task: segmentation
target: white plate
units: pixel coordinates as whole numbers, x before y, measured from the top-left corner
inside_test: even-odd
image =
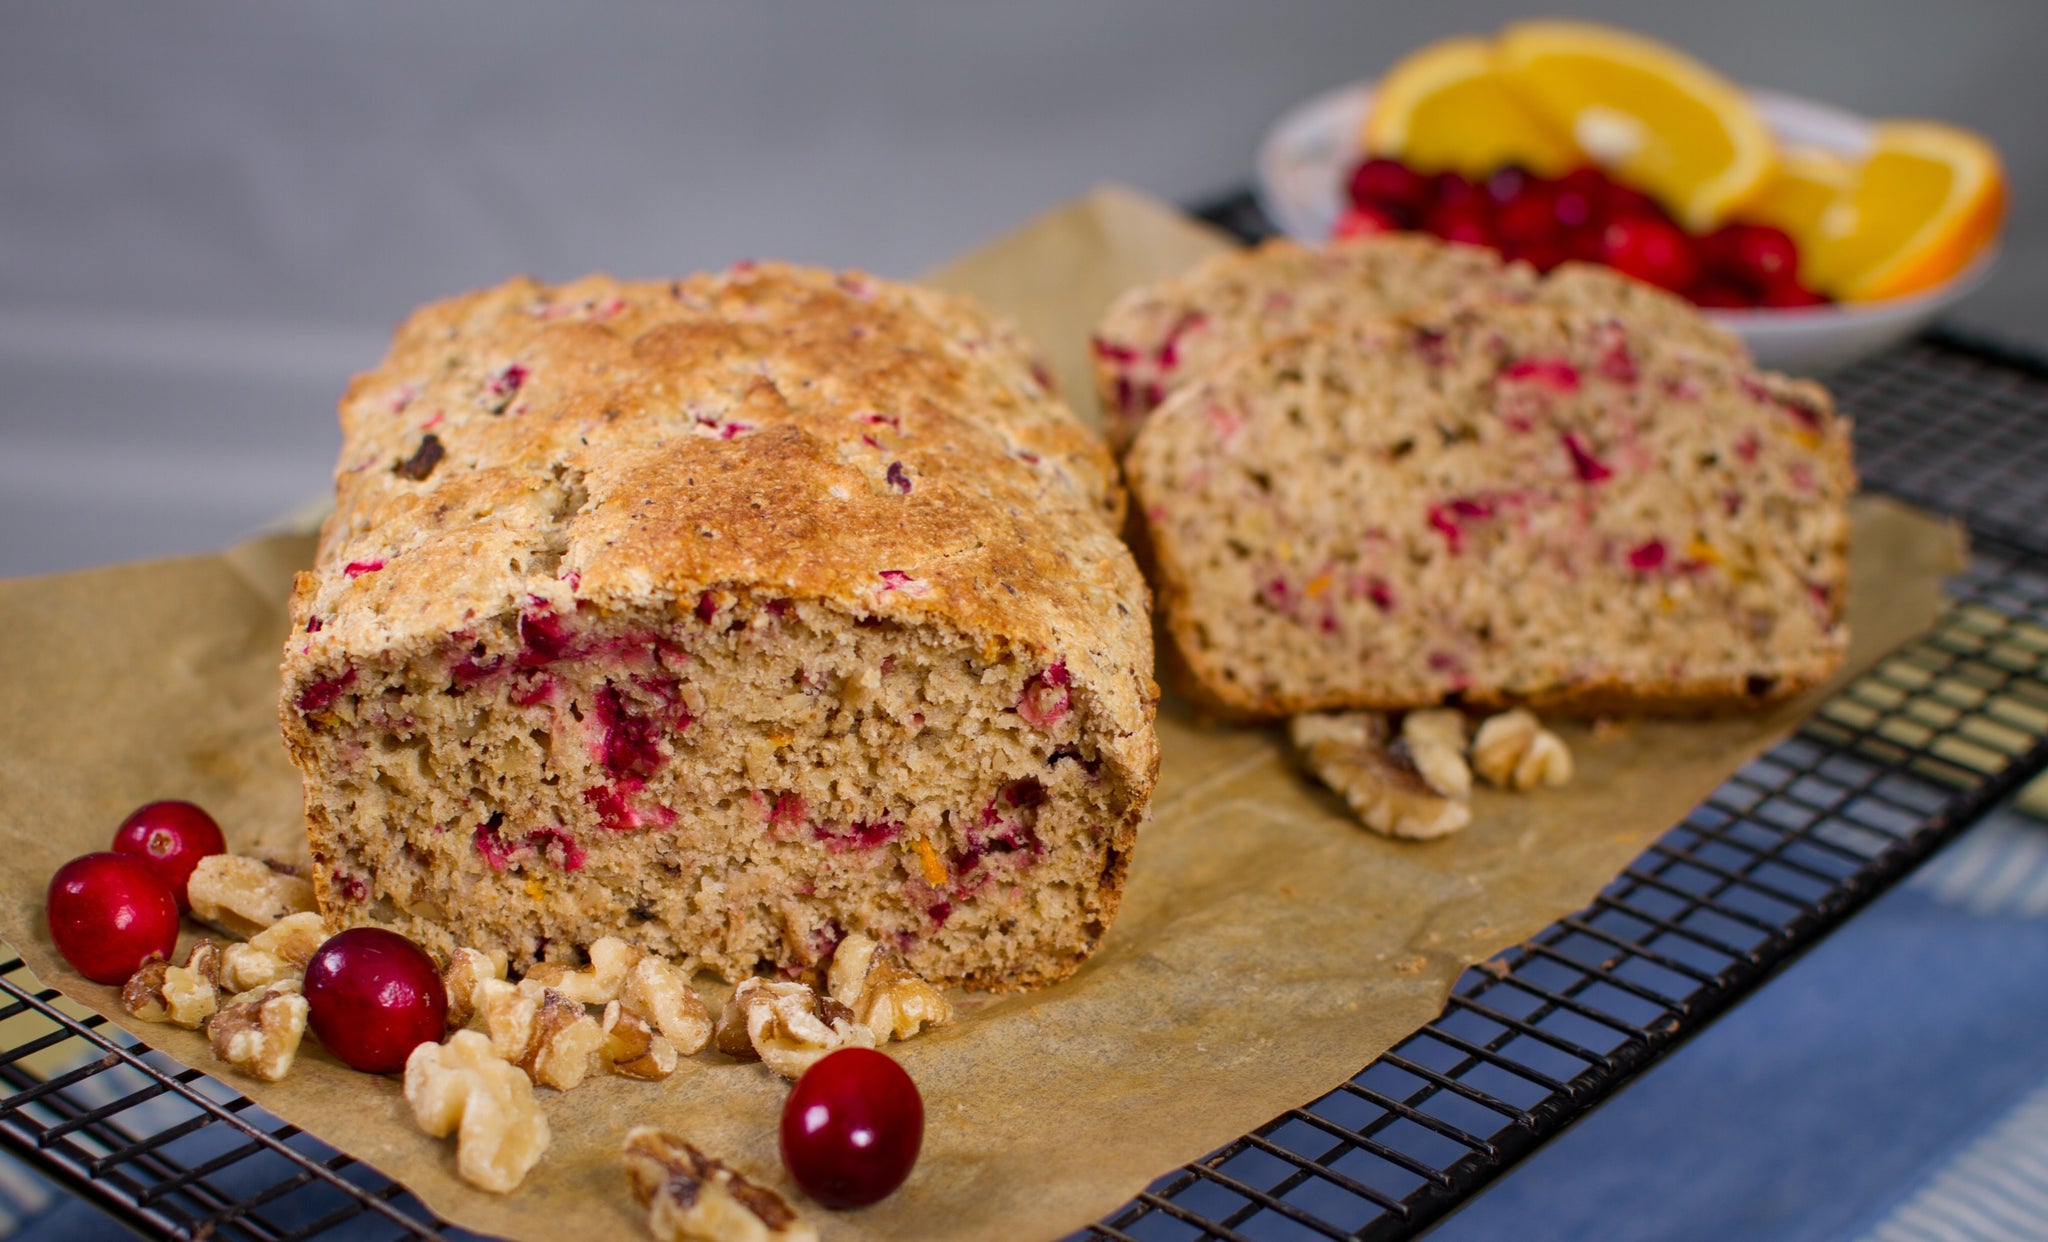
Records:
[[[1317,244],[1327,239],[1345,203],[1345,181],[1362,154],[1358,135],[1372,98],[1372,83],[1361,83],[1317,95],[1288,113],[1268,134],[1258,152],[1254,190],[1260,206],[1286,236]],[[1791,310],[1709,310],[1706,314],[1741,337],[1762,365],[1814,373],[1849,363],[1909,337],[1982,282],[1996,260],[1996,245],[1987,247],[1965,269],[1941,285],[1912,296],[1880,302]],[[1871,124],[1866,118],[1813,101],[1753,87],[1749,96],[1781,142],[1822,146],[1855,157],[1867,149]]]

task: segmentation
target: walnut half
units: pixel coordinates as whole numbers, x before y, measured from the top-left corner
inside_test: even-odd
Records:
[[[770,1188],[758,1185],[679,1138],[649,1126],[638,1126],[628,1131],[621,1151],[628,1183],[635,1200],[648,1208],[649,1231],[662,1242],[817,1242],[816,1230]]]
[[[264,988],[236,995],[206,1022],[206,1032],[216,1057],[260,1081],[279,1081],[288,1073],[307,1025],[308,1005],[296,979],[277,981]]]
[[[258,858],[221,854],[202,858],[188,880],[187,890],[193,918],[241,939],[250,939],[288,915],[315,909],[312,886],[306,879],[275,870]]]
[[[1376,712],[1312,713],[1294,717],[1289,723],[1290,738],[1310,771],[1344,798],[1365,826],[1384,835],[1409,839],[1432,839],[1460,830],[1470,822],[1470,805],[1435,788],[1417,768],[1407,746],[1395,744],[1387,717]]]
[[[1518,708],[1491,717],[1480,726],[1472,745],[1473,764],[1483,778],[1496,785],[1519,791],[1540,785],[1561,786],[1572,780],[1573,764],[1570,752],[1560,737],[1543,727],[1537,717],[1525,709]]]
[[[933,985],[900,964],[895,957],[871,938],[858,933],[847,936],[836,948],[828,972],[830,997],[850,1009],[856,1021],[869,1029],[880,1042],[911,1037],[924,1028],[945,1025],[952,1017],[951,1005]]]
[[[558,963],[539,963],[526,972],[525,979],[547,987],[578,1003],[590,1005],[603,1005],[617,999],[629,971],[643,955],[643,951],[616,937],[601,937],[589,946],[590,966],[578,971]]]
[[[1460,800],[1469,799],[1472,787],[1472,772],[1466,761],[1467,724],[1462,712],[1449,708],[1412,710],[1402,718],[1399,745],[1406,748],[1409,761],[1430,787],[1443,796]]]
[[[457,1134],[457,1172],[463,1179],[487,1191],[504,1194],[514,1190],[540,1158],[551,1141],[551,1133],[526,1075],[494,1054],[489,1039],[478,1031],[457,1031],[444,1045],[421,1044],[408,1057],[404,1078],[404,1095],[421,1130],[434,1137]]]
[[[535,1083],[566,1091],[580,1084],[588,1074],[591,1058],[603,1047],[604,1034],[581,1004],[530,979],[515,985],[501,980],[481,980],[474,993],[489,1032],[488,1041],[495,1055],[523,1070]]]
[[[447,1023],[450,1031],[467,1027],[479,1011],[478,988],[485,980],[503,981],[507,967],[506,958],[502,951],[492,954],[469,948],[458,948],[452,952],[442,975],[447,1004]]]
[[[592,1060],[603,1044],[604,1037],[598,1023],[585,1010],[583,1005],[549,989],[543,989],[544,995],[537,1018],[532,1046],[518,1064],[538,1084],[566,1091],[580,1084],[589,1073]]]
[[[695,1054],[710,1041],[713,1031],[713,1019],[701,998],[696,993],[680,969],[659,957],[648,955],[633,964],[620,990],[618,1000],[625,1009],[650,1023],[681,1055]]]
[[[602,1056],[620,1076],[652,1081],[662,1080],[672,1074],[680,1063],[676,1046],[641,1017],[615,1000],[607,1004],[603,1014],[602,1027],[604,1037]]]
[[[326,938],[325,924],[318,912],[306,911],[286,916],[254,936],[246,943],[228,945],[223,954],[222,979],[225,986],[236,992],[260,988],[284,978],[302,977],[307,964]]]
[[[196,1029],[219,1009],[222,953],[217,943],[203,938],[193,945],[183,966],[173,966],[161,959],[152,959],[136,971],[123,986],[121,999],[124,1009],[132,1015],[148,1022],[166,1022],[188,1029]]]
[[[826,1054],[842,1047],[875,1047],[879,1041],[874,1033],[856,1020],[849,1008],[801,983],[748,978],[735,987],[719,1017],[714,1038],[719,1050],[744,1058],[759,1057],[770,1069],[793,1080]]]

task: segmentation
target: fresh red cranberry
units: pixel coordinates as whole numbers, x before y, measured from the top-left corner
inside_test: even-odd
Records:
[[[307,965],[302,989],[309,1006],[309,1025],[322,1044],[350,1067],[375,1074],[402,1071],[409,1053],[421,1043],[439,1043],[445,1035],[446,997],[438,969],[426,952],[408,938],[380,927],[357,927],[337,933],[322,944]]]
[[[785,1102],[780,1125],[780,1147],[784,1164],[798,1184],[819,1203],[831,1208],[861,1207],[878,1201],[896,1190],[909,1175],[921,1147],[925,1116],[920,1095],[910,1076],[888,1056],[866,1048],[839,1049],[816,1062],[800,1077]]]
[[[1362,162],[1352,173],[1348,187],[1351,204],[1362,207],[1373,206],[1392,210],[1404,216],[1419,212],[1426,205],[1431,193],[1430,180],[1395,159],[1373,158]]]
[[[225,853],[225,842],[217,822],[204,810],[191,802],[168,800],[149,803],[132,812],[121,824],[111,844],[114,852],[139,858],[153,870],[173,894],[180,913],[190,910],[187,889],[188,879],[203,857]]]
[[[1346,208],[1340,215],[1333,229],[1333,237],[1342,239],[1364,237],[1407,228],[1406,222],[1391,209],[1379,205],[1365,204]]]
[[[1581,167],[1553,180],[1549,185],[1549,197],[1554,217],[1561,229],[1571,230],[1598,224],[1604,214],[1603,206],[1610,183],[1597,168]]]
[[[1543,184],[1541,179],[1519,165],[1510,164],[1501,167],[1488,176],[1484,184],[1484,190],[1488,198],[1497,205],[1504,206],[1517,202]]]
[[[1689,237],[1673,224],[1649,217],[1630,216],[1610,220],[1602,234],[1602,261],[1627,275],[1673,291],[1682,291],[1695,284],[1699,276],[1699,264]]]
[[[1494,231],[1503,247],[1509,249],[1534,246],[1561,246],[1562,232],[1554,215],[1549,194],[1540,188],[1525,192],[1515,200],[1500,206],[1493,218]]]
[[[1484,210],[1487,204],[1482,191],[1463,175],[1456,172],[1447,171],[1433,175],[1429,180],[1428,203],[1436,207],[1469,207]]]
[[[1712,276],[1704,279],[1687,291],[1688,298],[1698,307],[1713,309],[1748,309],[1757,305],[1756,296],[1743,287]]]
[[[1729,224],[1700,239],[1700,250],[1708,267],[1714,275],[1731,282],[1761,291],[1770,287],[1795,281],[1799,258],[1797,245],[1785,231],[1770,226],[1747,224]]]
[[[1757,304],[1774,309],[1799,309],[1826,305],[1831,301],[1827,297],[1800,284],[1795,278],[1771,283],[1764,287]]]
[[[1474,245],[1491,246],[1495,245],[1495,236],[1482,200],[1476,198],[1461,204],[1442,203],[1431,209],[1423,222],[1425,230],[1444,240]]]
[[[1611,220],[1644,220],[1671,223],[1670,215],[1657,200],[1642,192],[1610,180],[1602,204],[1605,215]]]
[[[1563,244],[1535,243],[1503,247],[1503,253],[1506,258],[1526,263],[1540,272],[1547,272],[1574,257]]]
[[[178,905],[170,889],[149,864],[128,854],[105,852],[76,857],[59,868],[51,880],[46,897],[46,919],[53,941],[66,960],[87,978],[102,984],[121,985],[150,957],[168,958],[175,949],[179,931]]]
[[[1562,236],[1562,246],[1568,258],[1581,262],[1605,263],[1604,237],[1606,225],[1603,217],[1596,217],[1594,223],[1563,231]]]

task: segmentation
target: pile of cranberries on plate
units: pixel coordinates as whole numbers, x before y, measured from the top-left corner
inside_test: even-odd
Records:
[[[1356,165],[1347,182],[1348,204],[1333,230],[1338,238],[1417,229],[1449,241],[1488,246],[1545,272],[1568,260],[1599,263],[1714,309],[1792,309],[1826,305],[1830,300],[1800,284],[1798,247],[1786,232],[1767,225],[1732,222],[1703,235],[1688,234],[1654,198],[1611,179],[1596,167],[1581,167],[1554,178],[1539,177],[1517,167],[1507,166],[1476,182],[1456,172],[1424,173],[1391,158],[1375,157]]]

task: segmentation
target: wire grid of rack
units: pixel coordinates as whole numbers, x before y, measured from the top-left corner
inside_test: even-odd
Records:
[[[1331,1092],[1170,1174],[1079,1236],[1119,1239],[1399,1238],[1417,1233],[1726,1009],[2048,764],[2048,532],[2032,519],[2048,502],[2048,364],[1976,342],[1935,334],[1835,377],[1838,402],[1857,419],[1859,462],[1869,486],[1966,519],[1977,543],[1968,570],[1949,585],[1953,604],[1935,631],[1892,655],[1833,698],[1792,737],[1749,764],[1634,862],[1586,909],[1464,975],[1442,1015]],[[37,983],[11,953],[0,955],[0,1146],[125,1222],[153,1233],[268,1240],[317,1237],[459,1237],[392,1180],[258,1109],[228,1086],[151,1051]]]

